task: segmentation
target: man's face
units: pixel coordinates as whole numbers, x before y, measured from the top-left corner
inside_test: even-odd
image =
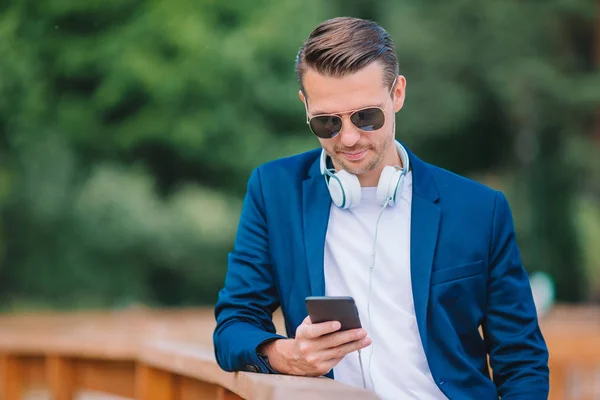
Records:
[[[308,103],[301,92],[300,97],[307,105],[308,117],[325,114],[336,114],[341,116],[343,122],[341,132],[335,137],[331,139],[325,139],[319,138],[321,145],[333,160],[334,166],[338,169],[342,168],[356,175],[364,174],[375,169],[381,165],[384,160],[394,159],[396,151],[394,144],[394,114],[401,109],[404,98],[405,79],[401,75],[397,78],[395,86],[392,90],[393,97],[390,99],[390,89],[384,85],[384,71],[380,63],[374,62],[358,72],[341,77],[332,77],[324,76],[309,67],[303,77],[303,83]],[[362,131],[353,124],[350,119],[351,111],[375,106],[384,109],[385,123],[380,129],[373,131]]]

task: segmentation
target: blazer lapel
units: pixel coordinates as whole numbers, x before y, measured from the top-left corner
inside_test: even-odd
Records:
[[[430,279],[434,255],[437,239],[440,216],[440,211],[439,207],[425,199],[418,196],[413,196],[411,218],[411,243],[410,247],[411,255],[411,279],[415,310],[418,326],[425,352],[427,352],[426,345],[426,326],[428,302],[429,298]]]
[[[413,190],[411,216],[411,242],[410,246],[411,272],[411,280],[416,317],[422,343],[427,355],[427,313],[430,288],[430,280],[438,235],[441,215],[441,208],[436,204],[439,199],[439,193],[426,164],[407,150],[409,154],[411,168],[413,175]]]
[[[319,171],[318,160],[311,169],[309,178],[303,181],[303,231],[311,290],[312,296],[323,296],[325,292],[324,265],[324,248],[331,204],[331,199],[325,182]]]

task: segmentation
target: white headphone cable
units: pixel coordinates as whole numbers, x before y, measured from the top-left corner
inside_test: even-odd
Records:
[[[370,332],[372,327],[371,318],[370,308],[372,285],[372,273],[374,269],[376,257],[376,247],[378,230],[379,222],[386,207],[389,205],[392,198],[388,197],[385,202],[378,216],[376,224],[374,238],[373,242],[371,255],[372,259],[371,261],[371,265],[369,269],[369,285],[367,307],[367,314],[369,326]],[[375,392],[375,386],[371,374],[371,358],[373,354],[374,350],[374,341],[371,344],[371,351],[369,355],[369,363],[368,368],[371,385]],[[362,359],[361,350],[358,350],[358,354],[363,384],[363,388],[367,389],[366,388],[366,381]]]
[[[366,383],[364,370],[361,353],[361,349],[358,350],[359,363],[361,371],[362,380],[363,386],[364,389],[368,389],[366,387]]]
[[[376,260],[376,249],[378,230],[380,220],[384,211],[394,198],[388,195],[388,196],[379,213],[376,223],[371,255],[372,256],[371,265],[369,269],[369,284],[367,306],[367,313],[369,324],[369,331],[372,331],[372,326],[370,308],[372,285],[372,273],[374,269]],[[371,359],[374,352],[374,343],[372,340],[371,347],[371,351],[369,355],[369,360],[368,371],[372,389],[375,391],[375,387],[371,372]],[[358,350],[358,355],[363,385],[363,388],[366,389],[366,380],[365,376],[361,350]],[[401,190],[402,191],[404,184],[403,176],[400,177],[402,183]],[[388,184],[388,188],[392,180],[391,176]],[[395,192],[397,194],[397,188]]]

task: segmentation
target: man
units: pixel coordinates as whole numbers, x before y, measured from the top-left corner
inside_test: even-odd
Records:
[[[364,386],[386,399],[544,399],[549,391],[548,352],[539,328],[527,274],[520,260],[510,209],[504,194],[420,160],[395,138],[395,115],[403,106],[406,93],[406,78],[398,74],[398,62],[390,35],[373,22],[348,17],[325,21],[313,31],[297,55],[296,68],[310,129],[318,138],[322,149],[267,163],[254,170],[250,178],[233,251],[229,255],[227,277],[215,308],[217,324],[214,335],[215,355],[224,370],[329,377],[353,386]],[[337,332],[341,325],[335,321],[312,324],[306,312],[306,296],[350,296],[355,299],[363,328]],[[276,334],[271,316],[281,306],[288,338]]]

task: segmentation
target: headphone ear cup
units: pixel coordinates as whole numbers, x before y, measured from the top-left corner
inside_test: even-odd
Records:
[[[331,175],[328,182],[328,189],[333,203],[338,207],[342,208],[346,203],[345,199],[346,195],[345,195],[343,187],[339,179],[336,175]]]
[[[399,180],[403,177],[403,171],[391,166],[387,166],[382,170],[377,188],[376,195],[379,204],[384,205],[386,200],[390,199],[390,205],[395,205],[398,198],[398,191],[400,188]]]
[[[344,170],[341,170],[334,174],[335,178],[330,178],[329,190],[334,204],[343,209],[347,209],[359,205],[361,198],[361,189],[359,180],[356,176]]]

